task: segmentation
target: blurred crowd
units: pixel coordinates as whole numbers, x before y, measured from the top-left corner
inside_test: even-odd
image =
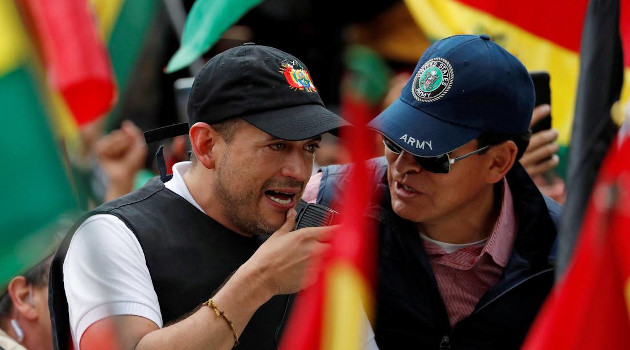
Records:
[[[268,0],[249,13],[227,32],[207,55],[206,59],[224,50],[250,41],[279,48],[302,58],[310,69],[327,107],[349,120],[357,120],[348,114],[357,113],[371,119],[393,102],[409,79],[415,65],[429,43],[417,26],[402,1],[384,0],[365,6],[365,2],[347,1],[341,10],[330,11],[330,7],[339,7],[336,1],[321,1],[296,2],[292,0]],[[182,89],[176,89],[175,81],[197,73],[184,71],[168,76],[162,73],[163,66],[177,47],[177,37],[170,27],[168,14],[162,9],[155,33],[156,37],[148,42],[131,82],[128,95],[121,96],[117,119],[107,123],[102,119],[80,130],[80,143],[68,152],[77,192],[85,195],[84,210],[92,209],[100,204],[120,197],[143,185],[158,172],[155,156],[157,145],[145,143],[143,131],[187,119],[177,98]],[[48,270],[51,258],[46,258],[24,274],[13,278],[0,292],[0,349],[45,349],[51,347],[51,334],[47,300]],[[542,192],[562,204],[565,198],[564,180],[554,171],[559,163],[558,130],[548,129],[532,134],[529,146],[520,161]],[[349,155],[342,139],[325,134],[315,155],[313,172],[324,165],[349,163]],[[169,173],[173,164],[189,159],[190,146],[186,136],[179,136],[166,141],[164,155]],[[377,132],[371,135],[373,157],[382,156],[385,151],[381,137]],[[551,113],[549,104],[535,107],[532,119],[532,125]],[[193,1],[183,1],[184,6],[189,9]]]

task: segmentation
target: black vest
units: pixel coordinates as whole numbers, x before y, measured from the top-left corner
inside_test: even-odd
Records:
[[[114,215],[123,221],[136,236],[143,250],[159,303],[163,321],[165,326],[185,316],[214,294],[230,275],[258,249],[260,243],[253,239],[242,236],[222,226],[181,197],[166,188],[157,177],[142,188],[116,200],[106,203],[92,211],[88,216],[102,213]],[[238,349],[277,349],[284,322],[288,318],[291,296],[276,296],[260,307],[253,316],[240,337]],[[56,349],[67,349],[69,334],[68,308],[63,285],[63,263],[72,237],[81,220],[65,238],[55,256],[51,266],[49,293],[49,304],[53,329],[53,342]]]

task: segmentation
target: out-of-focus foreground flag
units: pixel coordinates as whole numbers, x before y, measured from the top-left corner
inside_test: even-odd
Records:
[[[584,216],[584,212],[588,203],[601,163],[618,128],[614,119],[614,106],[618,106],[623,83],[624,58],[622,44],[622,40],[630,44],[630,0],[590,0],[583,30],[580,57],[580,73],[576,104],[576,111],[571,139],[567,185],[567,196],[560,227],[556,276],[560,277],[569,262]],[[626,65],[630,66],[630,47],[626,47]]]
[[[364,126],[367,120],[349,120],[355,127],[342,129],[342,138],[348,146],[353,165],[352,170],[345,182],[343,192],[336,200],[341,213],[340,224],[332,233],[331,248],[318,264],[322,267],[315,284],[300,292],[293,307],[290,320],[284,333],[280,348],[287,350],[293,349],[310,350],[347,350],[360,349],[365,345],[367,328],[370,324],[365,316],[371,314],[374,294],[373,289],[375,277],[375,231],[366,215],[373,191],[369,186],[374,183],[371,174],[365,162],[372,152],[363,140],[367,140],[369,133]],[[367,114],[357,112],[353,117],[362,118]]]
[[[0,174],[2,204],[0,208],[0,288],[12,277],[31,266],[49,252],[58,239],[49,228],[50,224],[57,222],[62,214],[74,212],[77,208],[57,144],[50,129],[36,71],[33,67],[28,40],[13,1],[0,1],[0,77],[0,105],[2,109],[2,130],[3,134],[0,138],[0,148],[2,152],[2,164]]]
[[[579,63],[580,37],[587,7],[588,0],[541,0],[519,1],[489,0],[404,0],[420,27],[431,41],[455,34],[486,34],[521,60],[529,71],[541,70],[550,71],[553,125],[559,132],[561,167],[565,165],[566,154],[569,143],[574,112]],[[630,82],[630,61],[626,60],[624,75],[626,82]],[[626,102],[630,96],[630,84],[627,83],[621,99]]]
[[[554,289],[534,324],[523,348],[527,350],[548,349],[626,349],[630,343],[630,254],[630,149],[630,139],[626,138],[620,149],[614,142],[608,155],[604,161],[587,210],[579,241],[574,254],[574,258],[564,278]]]
[[[116,90],[109,57],[97,28],[94,14],[91,10],[88,0],[24,0],[25,7],[31,20],[43,58],[44,65],[50,86],[54,90],[60,93],[79,126],[89,123],[109,112],[114,102]]]
[[[630,139],[625,138],[620,147],[612,139],[616,129],[611,117],[611,107],[618,100],[622,82],[622,49],[630,53],[630,0],[590,0],[582,39],[580,80],[572,140],[567,203],[561,227],[559,258],[559,271],[568,266],[559,276],[559,281],[536,320],[523,349],[625,349],[630,341],[630,234]],[[626,56],[626,66],[630,59]],[[599,171],[596,182],[594,176]],[[602,162],[607,149],[608,154]]]

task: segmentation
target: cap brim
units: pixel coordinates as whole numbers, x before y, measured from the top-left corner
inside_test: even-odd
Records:
[[[312,138],[327,132],[335,132],[339,127],[351,126],[351,124],[322,106],[317,104],[309,104],[305,105],[294,106],[282,109],[277,109],[244,116],[242,118],[263,131],[277,138],[292,141],[297,141]]]
[[[384,135],[402,147],[408,152],[417,156],[436,156],[451,152],[480,135],[481,131],[442,121],[406,103],[399,98],[369,123],[368,127],[373,129]]]

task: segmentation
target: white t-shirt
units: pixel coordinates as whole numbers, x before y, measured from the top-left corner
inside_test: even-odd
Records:
[[[448,254],[452,253],[460,249],[468,247],[481,247],[485,245],[488,240],[488,238],[483,239],[479,241],[470,243],[458,244],[449,243],[435,240],[429,237],[422,233],[419,233],[422,240],[430,242],[438,246]]]
[[[92,324],[108,316],[125,315],[134,315],[146,318],[154,322],[160,328],[164,327],[158,300],[140,243],[132,231],[117,217],[109,214],[99,214],[90,217],[77,229],[70,243],[63,265],[64,285],[69,308],[70,327],[75,349],[79,349],[80,340],[85,330]],[[184,181],[183,175],[190,167],[191,162],[183,162],[173,165],[173,178],[164,184],[167,188],[185,199],[203,212],[202,208],[195,202]],[[365,316],[364,321],[367,330],[364,349],[377,349],[373,332]]]
[[[71,241],[63,266],[65,291],[69,307],[69,317],[71,332],[76,350],[83,333],[90,325],[107,316],[124,315],[136,315],[149,319],[161,328],[163,323],[158,300],[141,246],[135,235],[118,217],[108,214],[99,214],[90,217],[78,228]],[[173,166],[173,178],[165,184],[167,188],[179,195],[203,212],[188,190],[182,176],[189,168],[191,162],[182,162]]]

